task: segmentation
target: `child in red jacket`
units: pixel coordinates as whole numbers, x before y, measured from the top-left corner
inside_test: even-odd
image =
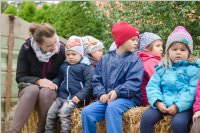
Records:
[[[193,123],[190,133],[200,133],[200,125],[199,127],[200,123],[200,78],[199,80],[196,93],[196,100],[193,106],[194,115],[193,116]]]
[[[147,84],[150,78],[154,73],[155,72],[154,67],[155,66],[160,62],[163,51],[163,42],[161,38],[161,37],[156,34],[148,32],[144,32],[144,33],[140,35],[139,44],[139,50],[138,55],[141,59],[144,64],[144,73],[143,80],[141,88],[142,94],[142,106],[146,106],[149,105],[147,98],[146,89]]]

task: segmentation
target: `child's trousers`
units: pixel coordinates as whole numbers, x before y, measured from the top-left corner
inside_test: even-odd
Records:
[[[54,133],[56,128],[54,127],[56,127],[57,117],[61,118],[60,119],[61,125],[61,133],[70,133],[71,131],[71,114],[73,110],[76,106],[76,104],[66,104],[64,103],[68,101],[65,99],[60,98],[58,97],[53,103],[48,112],[47,116],[45,129],[45,133]]]
[[[190,133],[200,133],[200,119],[199,118],[194,122],[193,123]]]
[[[122,133],[122,120],[123,112],[127,111],[129,109],[134,106],[136,106],[134,102],[128,99],[123,98],[119,98],[107,104],[105,104],[99,101],[96,101],[96,102],[89,105],[82,110],[82,122],[83,132],[86,133],[96,133],[96,122],[98,122],[104,119],[105,117],[106,121],[106,129],[107,133]]]
[[[154,131],[154,125],[163,118],[163,113],[161,112],[157,109],[149,108],[143,113],[140,125],[140,133],[153,133]],[[191,121],[192,115],[192,110],[189,110],[185,111],[176,113],[172,119],[171,124],[172,129],[173,133],[188,133],[189,131],[189,126]]]

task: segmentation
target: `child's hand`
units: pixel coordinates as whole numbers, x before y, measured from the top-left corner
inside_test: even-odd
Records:
[[[72,99],[73,102],[77,104],[81,101],[80,100],[77,96],[74,96]]]
[[[67,101],[63,103],[68,106],[73,106],[75,104],[71,101]]]
[[[117,94],[115,90],[113,90],[109,92],[108,95],[109,96],[108,103],[109,103],[116,99],[117,98]]]
[[[161,102],[156,102],[156,105],[159,110],[163,113],[167,113],[167,109],[165,104]]]
[[[167,107],[167,112],[172,115],[174,115],[178,112],[178,108],[174,103],[173,105],[168,108]]]
[[[109,98],[108,94],[104,94],[100,96],[100,101],[103,103],[107,103],[107,102]]]
[[[178,112],[178,108],[174,103],[173,105],[167,108],[167,112],[172,115],[174,115]]]
[[[200,116],[200,111],[198,111],[194,113],[193,118],[193,122],[197,120]]]

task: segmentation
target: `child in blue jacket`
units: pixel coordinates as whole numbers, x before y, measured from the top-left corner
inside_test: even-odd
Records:
[[[141,120],[140,129],[141,133],[154,133],[154,126],[157,122],[163,118],[163,114],[168,114],[173,116],[171,123],[173,133],[187,133],[189,130],[189,126],[192,116],[192,107],[195,97],[196,88],[198,79],[200,76],[200,62],[192,60],[193,42],[191,35],[187,32],[185,28],[181,26],[177,26],[173,32],[170,35],[167,40],[166,47],[166,54],[164,57],[162,62],[156,67],[156,71],[150,80],[146,87],[147,93],[148,102],[150,103],[151,107],[144,112]]]
[[[137,47],[138,40],[139,36],[139,33],[136,28],[125,22],[120,22],[115,24],[112,28],[112,34],[115,42],[117,46],[117,50],[111,51],[107,54],[102,57],[98,63],[96,67],[95,72],[93,76],[93,92],[94,96],[98,98],[99,100],[93,103],[86,107],[82,111],[82,125],[84,133],[96,133],[96,123],[106,118],[106,129],[107,133],[122,133],[122,119],[123,113],[132,107],[139,105],[141,101],[141,90],[140,90],[143,74],[144,69],[143,68],[143,64],[137,55],[133,52]]]
[[[53,81],[58,87],[59,85],[58,92],[58,96],[54,102],[53,103],[48,112],[47,117],[45,129],[45,133],[54,133],[55,131],[57,115],[60,119],[61,123],[61,132],[64,133],[70,133],[71,129],[71,113],[74,108],[81,104],[83,104],[83,102],[87,97],[92,87],[91,84],[92,76],[93,72],[93,68],[91,65],[85,64],[82,60],[84,56],[84,49],[81,38],[77,36],[71,36],[67,42],[66,47],[65,54],[66,52],[66,60],[60,67],[59,75]]]

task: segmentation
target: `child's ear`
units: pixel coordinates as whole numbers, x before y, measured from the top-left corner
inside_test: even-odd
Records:
[[[150,50],[146,48],[144,48],[144,52],[145,51],[149,52]]]

